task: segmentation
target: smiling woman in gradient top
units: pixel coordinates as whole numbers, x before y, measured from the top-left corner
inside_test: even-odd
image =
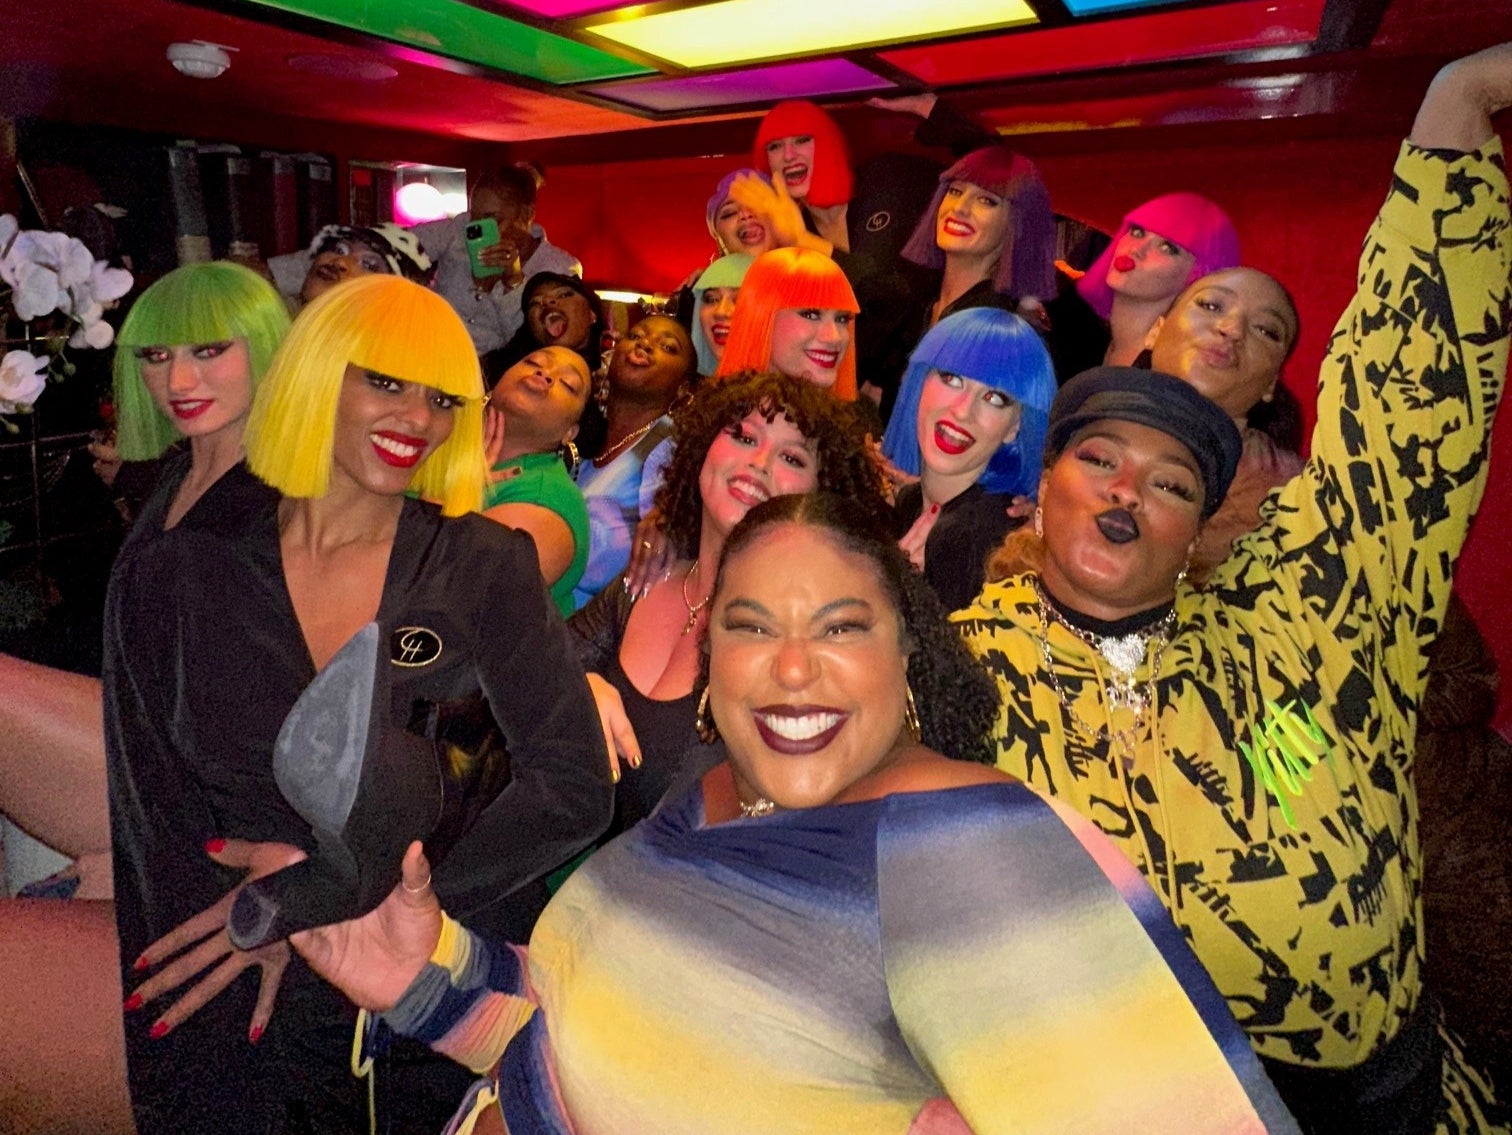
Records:
[[[843,271],[830,258],[808,249],[783,248],[764,254],[748,269],[740,288],[728,339],[715,376],[720,378],[750,370],[772,370],[822,386],[843,401],[855,401],[857,389],[856,358],[853,348],[854,323],[859,307]]]
[[[842,496],[781,496],[751,508],[727,538],[708,603],[707,668],[698,719],[720,763],[582,866],[553,899],[526,951],[482,940],[445,919],[427,887],[418,844],[405,861],[405,882],[373,916],[297,939],[318,970],[401,1033],[419,1034],[475,1070],[493,1069],[505,1129],[547,1133],[719,1135],[1029,1135],[1046,1131],[1234,1135],[1296,1132],[1209,981],[1145,885],[1094,827],[981,764],[994,691],[946,622],[937,600],[868,511]]]
[[[774,496],[823,489],[866,503],[878,517],[885,515],[882,486],[859,423],[812,384],[774,374],[748,373],[701,389],[677,412],[673,457],[655,501],[674,557],[666,572],[641,597],[611,586],[568,622],[601,705],[606,698],[597,676],[612,687],[640,744],[644,766],[625,775],[617,789],[616,830],[627,828],[651,812],[696,746],[694,708],[702,636],[713,573],[728,534],[752,507]]]

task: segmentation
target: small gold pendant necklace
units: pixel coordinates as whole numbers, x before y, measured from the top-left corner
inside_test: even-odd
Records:
[[[681,590],[682,598],[688,613],[687,621],[680,634],[685,636],[692,632],[696,626],[699,614],[709,602],[709,594],[695,604],[688,598],[688,581],[698,570],[700,562],[696,559],[683,578]]]

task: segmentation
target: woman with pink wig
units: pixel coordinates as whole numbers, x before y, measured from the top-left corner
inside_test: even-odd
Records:
[[[810,249],[780,248],[762,255],[749,269],[740,288],[727,341],[715,377],[721,379],[748,370],[774,370],[830,389],[839,400],[854,401],[857,395],[856,356],[852,343],[859,305],[844,272],[829,258]]]
[[[1156,197],[1128,213],[1113,241],[1077,283],[1077,292],[1100,317],[1108,322],[1112,337],[1103,362],[1110,365],[1131,365],[1140,353],[1151,327],[1189,284],[1213,272],[1240,264],[1239,236],[1227,215],[1214,202],[1196,193],[1179,192]]]

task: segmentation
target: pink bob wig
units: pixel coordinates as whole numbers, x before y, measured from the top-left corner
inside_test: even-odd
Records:
[[[803,99],[778,103],[763,118],[758,128],[752,151],[753,166],[758,170],[771,172],[766,147],[771,141],[790,136],[812,136],[816,144],[809,192],[804,202],[815,207],[824,208],[848,202],[853,194],[853,179],[846,142],[838,126],[827,113],[811,102]]]
[[[771,370],[772,332],[777,312],[788,309],[832,309],[857,314],[860,308],[845,273],[827,256],[812,250],[788,247],[774,250],[759,257],[745,274],[733,314],[729,336],[715,378],[722,379],[748,370],[764,371]],[[840,361],[832,392],[837,399],[850,402],[857,398],[856,349],[854,339]]]
[[[1136,225],[1165,237],[1193,254],[1194,265],[1182,288],[1208,274],[1239,265],[1241,261],[1238,235],[1229,217],[1211,200],[1196,193],[1180,192],[1159,196],[1144,203],[1127,214],[1109,246],[1077,282],[1076,287],[1083,299],[1105,320],[1110,316],[1114,295],[1106,281],[1117,247],[1132,225]]]
[[[901,255],[911,262],[935,269],[945,266],[945,254],[937,245],[937,218],[947,190],[953,182],[968,182],[1004,199],[1010,216],[993,282],[994,290],[1002,294],[1047,299],[1057,294],[1055,269],[1056,227],[1049,196],[1035,164],[1001,145],[989,145],[967,154],[941,174],[939,184],[927,210],[921,216]]]

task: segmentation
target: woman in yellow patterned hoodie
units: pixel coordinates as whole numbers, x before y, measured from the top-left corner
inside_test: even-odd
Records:
[[[1105,368],[1069,383],[1056,400],[1034,528],[1041,536],[1035,569],[991,584],[957,621],[1001,687],[998,766],[1078,809],[1111,836],[1151,882],[1202,959],[1305,1130],[1331,1133],[1501,1130],[1489,1085],[1466,1066],[1422,984],[1421,874],[1411,754],[1426,662],[1449,596],[1452,567],[1484,486],[1490,424],[1505,380],[1512,318],[1512,236],[1504,158],[1488,115],[1512,103],[1512,44],[1445,67],[1428,92],[1361,255],[1358,293],[1338,324],[1322,370],[1312,458],[1200,592],[1185,584],[1183,563],[1232,478],[1238,438],[1226,414],[1173,378]],[[1192,308],[1217,316],[1189,344],[1212,365],[1269,351],[1278,366],[1296,336],[1296,315],[1283,288],[1259,272],[1200,280],[1177,301],[1171,319]]]

